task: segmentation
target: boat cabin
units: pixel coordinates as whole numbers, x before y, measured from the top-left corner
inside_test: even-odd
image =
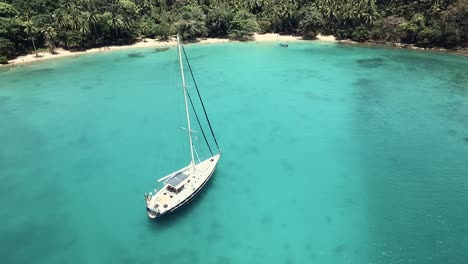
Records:
[[[183,173],[180,173],[172,177],[165,181],[165,183],[167,186],[167,190],[171,192],[178,193],[184,188],[184,182],[188,177],[189,176]]]

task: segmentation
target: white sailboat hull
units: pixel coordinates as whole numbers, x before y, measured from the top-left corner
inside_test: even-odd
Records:
[[[210,179],[215,170],[221,155],[222,154],[217,154],[193,166],[189,166],[181,170],[179,174],[175,174],[173,177],[179,176],[183,174],[187,176],[184,180],[179,183],[178,186],[183,186],[180,191],[175,190],[169,183],[171,177],[165,182],[164,187],[148,199],[146,208],[148,216],[152,219],[156,218],[175,211],[187,204],[199,193]]]

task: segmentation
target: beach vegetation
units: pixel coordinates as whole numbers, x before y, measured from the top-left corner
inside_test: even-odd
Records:
[[[34,53],[36,54],[36,57],[39,57],[35,43],[36,34],[38,33],[38,29],[37,28],[31,20],[29,20],[24,23],[24,32],[28,35],[28,39],[30,39],[32,43],[32,45],[34,49]]]
[[[212,1],[178,0],[165,1],[153,0],[43,0],[39,1],[21,0],[0,0],[0,38],[4,39],[2,43],[13,43],[15,55],[11,55],[10,44],[0,53],[5,59],[47,47],[51,52],[60,47],[77,50],[103,46],[130,44],[141,38],[157,38],[165,41],[178,32],[183,39],[190,41],[206,37],[216,37],[240,40],[249,40],[254,33],[274,33],[300,35],[307,39],[313,39],[318,34],[331,34],[340,39],[351,39],[355,41],[394,42],[426,47],[468,48],[468,0],[425,1],[415,0],[396,1],[390,0],[271,0],[222,0]]]
[[[302,34],[304,39],[315,39],[320,32],[320,30],[325,26],[325,21],[323,15],[318,8],[314,5],[307,7],[304,11],[302,15],[302,19],[300,20],[298,30],[300,34]]]
[[[381,40],[387,42],[391,42],[395,43],[400,42],[405,39],[408,34],[413,31],[411,24],[409,24],[405,18],[396,16],[389,16],[384,18],[383,18],[376,22],[372,30],[371,35],[371,39],[376,40]]]
[[[54,27],[50,26],[48,26],[44,28],[40,31],[43,33],[45,39],[45,43],[50,53],[55,54],[55,42],[57,38],[57,33]]]
[[[229,9],[226,5],[219,5],[214,7],[207,12],[206,24],[208,29],[208,36],[213,37],[225,37],[228,33],[234,14]]]
[[[180,8],[178,16],[179,17],[176,23],[176,29],[182,38],[186,40],[192,41],[198,38],[206,37],[208,34],[208,32],[205,21],[206,20],[206,16],[203,11],[199,6],[195,5],[187,5],[189,6],[184,6]]]
[[[245,10],[238,10],[235,14],[230,23],[228,32],[228,36],[230,39],[244,41],[251,40],[254,32],[258,31],[260,29],[254,15],[249,12]]]
[[[19,13],[12,5],[8,4],[9,3],[0,2],[0,17],[3,18],[9,18],[14,17],[18,15],[19,15]]]
[[[14,45],[10,40],[4,38],[0,38],[0,64],[7,64],[9,59],[13,58],[16,52]]]

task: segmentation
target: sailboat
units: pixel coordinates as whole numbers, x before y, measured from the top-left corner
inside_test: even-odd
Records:
[[[146,209],[148,217],[152,219],[171,213],[189,203],[203,188],[210,179],[214,172],[221,157],[221,153],[204,105],[188,59],[183,46],[180,42],[178,34],[177,41],[178,54],[184,99],[185,103],[185,110],[190,151],[191,162],[188,165],[170,174],[159,179],[158,182],[163,182],[163,186],[159,191],[156,189],[148,194],[145,193]],[[206,120],[217,148],[217,152],[213,153],[196,111],[185,80],[182,53],[183,53],[192,77]],[[192,135],[195,131],[191,130],[191,121],[190,117],[189,104],[192,108],[194,114],[211,155],[210,157],[204,160],[200,160],[193,143]],[[194,159],[196,154],[197,160]]]

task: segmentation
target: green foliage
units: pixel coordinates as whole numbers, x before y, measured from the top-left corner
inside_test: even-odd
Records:
[[[44,27],[41,31],[43,34],[45,38],[45,42],[47,47],[48,47],[50,53],[54,54],[55,52],[55,42],[57,39],[57,33],[54,27],[50,26]]]
[[[418,33],[417,38],[417,44],[420,46],[427,47],[431,47],[440,42],[440,41],[442,34],[441,30],[438,28],[426,27]]]
[[[8,59],[11,59],[16,54],[16,50],[13,43],[7,39],[3,38],[0,38],[0,64],[4,64],[8,63]]]
[[[204,37],[208,35],[208,31],[205,24],[205,19],[206,17],[202,10],[199,6],[193,6],[185,6],[180,9],[180,18],[176,24],[176,28],[182,39],[186,40],[190,40],[192,41],[200,37]]]
[[[320,30],[320,29],[324,27],[325,23],[322,13],[314,6],[311,6],[305,10],[302,20],[299,23],[299,31],[303,36],[304,39],[315,39]]]
[[[259,1],[261,11],[258,15],[264,20],[268,20],[270,23],[270,28],[273,32],[288,33],[293,33],[297,29],[299,21],[299,17],[300,9],[298,8],[299,4],[298,1],[284,0],[277,0],[275,1]]]
[[[259,26],[260,30],[259,29],[259,33],[264,34],[264,33],[268,33],[271,27],[271,22],[267,21],[269,20],[260,19],[258,20],[257,21],[257,22]]]
[[[16,16],[20,14],[19,13],[12,5],[6,3],[0,2],[0,18],[11,18]]]
[[[377,21],[371,34],[372,35],[372,39],[377,40],[388,42],[399,42],[406,37],[409,23],[407,23],[405,19],[401,17],[389,16]]]
[[[144,37],[153,37],[157,34],[155,34],[155,29],[156,25],[155,22],[150,19],[146,18],[147,19],[142,19],[141,24],[140,22],[139,29],[140,35],[142,35]]]
[[[443,45],[451,47],[454,46],[468,46],[468,0],[460,0],[455,3],[447,8],[441,15],[441,23],[443,26],[443,35],[444,41]]]
[[[228,32],[233,16],[226,6],[217,6],[208,12],[206,19],[206,24],[208,28],[208,35],[212,37],[225,37],[228,33]]]
[[[361,25],[354,29],[353,34],[352,32],[351,38],[353,41],[362,42],[369,40],[371,37],[371,31],[368,26]]]
[[[28,37],[29,40],[30,38],[33,47],[36,54],[36,56],[38,56],[36,46],[34,41],[38,32],[38,30],[34,23],[31,21],[26,21],[23,26],[24,26],[24,33],[26,33]]]
[[[5,18],[0,17],[0,37],[4,37],[9,39],[11,40],[15,40],[18,38],[22,37],[23,31],[23,27],[24,23],[19,17]]]
[[[170,12],[165,12],[160,15],[160,19],[158,24],[156,25],[155,29],[155,33],[157,37],[161,40],[167,40],[172,36],[176,34],[176,26],[174,22]]]
[[[134,2],[133,2],[129,0],[119,0],[117,9],[118,7],[122,13],[129,17],[134,18],[137,16],[138,10],[138,9]]]
[[[260,29],[254,15],[249,12],[244,10],[239,10],[234,16],[231,22],[231,25],[228,34],[229,38],[235,40],[239,40],[243,41],[250,40],[255,32],[259,31]]]
[[[0,64],[8,64],[8,60],[6,56],[2,55],[0,55]]]
[[[338,29],[335,35],[338,40],[343,40],[350,39],[352,38],[353,30],[352,30],[348,28],[341,28],[343,29]]]

